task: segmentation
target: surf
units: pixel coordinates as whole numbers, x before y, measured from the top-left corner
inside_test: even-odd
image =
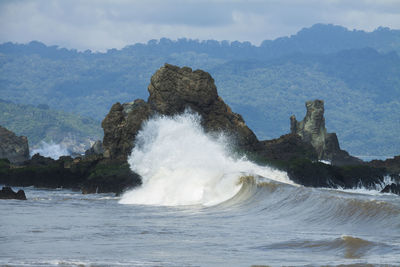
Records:
[[[264,177],[281,183],[294,184],[288,177],[286,173],[266,166],[260,166],[250,161],[244,156],[237,156],[233,151],[232,141],[225,133],[210,134],[205,132],[201,125],[201,117],[195,113],[187,111],[182,114],[170,117],[162,116],[156,116],[144,123],[136,138],[136,142],[128,161],[132,170],[140,175],[143,180],[142,186],[127,192],[122,196],[120,203],[125,204],[159,205],[163,206],[194,205],[212,206],[223,202],[235,196],[243,185],[240,181],[241,177],[245,176]]]

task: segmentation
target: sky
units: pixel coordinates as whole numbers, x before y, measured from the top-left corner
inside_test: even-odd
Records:
[[[118,0],[51,0],[47,1],[33,0],[0,0],[0,43],[8,42],[27,43],[33,40],[40,41],[48,45],[56,45],[80,50],[105,51],[112,48],[122,48],[127,45],[165,37],[172,39],[185,38],[204,40],[210,39],[234,41],[249,41],[257,46],[264,40],[293,35],[304,27],[309,27],[317,23],[327,23],[344,26],[351,30],[354,29],[372,31],[380,26],[396,29],[400,29],[400,0],[257,0]]]

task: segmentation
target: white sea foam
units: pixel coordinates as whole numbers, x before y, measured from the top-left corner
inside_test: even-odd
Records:
[[[31,151],[31,155],[38,153],[43,156],[52,158],[58,160],[61,156],[70,155],[69,151],[68,151],[67,147],[62,144],[57,144],[53,142],[48,143],[43,141],[42,140],[39,147]]]
[[[138,133],[135,146],[128,161],[133,171],[141,175],[143,179],[143,185],[124,194],[119,203],[126,204],[165,205],[169,206],[178,205],[214,205],[222,202],[232,197],[239,191],[240,187],[237,180],[243,175],[258,175],[281,182],[293,184],[289,179],[286,173],[267,167],[258,166],[244,158],[235,159],[229,151],[229,140],[221,133],[217,139],[205,133],[200,124],[200,116],[185,111],[184,114],[171,117],[156,117],[145,123],[142,130]]]
[[[340,187],[335,190],[337,190],[350,193],[362,194],[373,195],[379,195],[383,194],[381,192],[385,187],[386,186],[396,182],[394,179],[387,175],[386,175],[381,183],[376,184],[372,187],[367,188],[365,187],[360,183],[357,187],[349,189],[345,189]]]
[[[327,160],[319,160],[319,162],[329,165],[332,165],[331,161]]]

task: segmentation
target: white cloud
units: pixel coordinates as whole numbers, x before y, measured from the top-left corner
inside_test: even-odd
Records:
[[[311,0],[231,1],[220,0],[208,1],[182,0],[168,0],[132,1],[123,0],[111,1],[101,0],[93,1],[87,0],[79,1],[75,0],[55,1],[26,0],[28,1],[0,1],[0,42],[10,41],[24,43],[34,40],[38,40],[48,44],[54,44],[70,48],[100,50],[105,50],[109,48],[120,48],[129,44],[167,37],[174,39],[185,37],[195,39],[206,39],[250,41],[257,44],[266,39],[272,39],[282,36],[293,34],[304,27],[308,27],[315,23],[331,23],[341,25],[351,29],[356,28],[370,31],[380,26],[385,26],[400,29],[400,1],[394,0],[373,1],[369,0],[354,1],[340,0],[331,0],[323,1]]]

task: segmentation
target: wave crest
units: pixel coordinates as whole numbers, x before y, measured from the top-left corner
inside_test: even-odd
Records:
[[[254,164],[245,158],[235,158],[231,156],[229,139],[223,134],[219,134],[216,138],[205,133],[201,125],[201,116],[189,112],[185,113],[171,117],[160,116],[147,121],[137,136],[135,146],[128,161],[133,170],[143,177],[143,185],[139,188],[129,191],[122,196],[120,203],[127,204],[162,205],[168,206],[183,205],[199,205],[212,206],[228,200],[238,193],[241,187],[239,182],[240,177],[248,175],[265,177],[282,182],[291,183],[286,173]]]

